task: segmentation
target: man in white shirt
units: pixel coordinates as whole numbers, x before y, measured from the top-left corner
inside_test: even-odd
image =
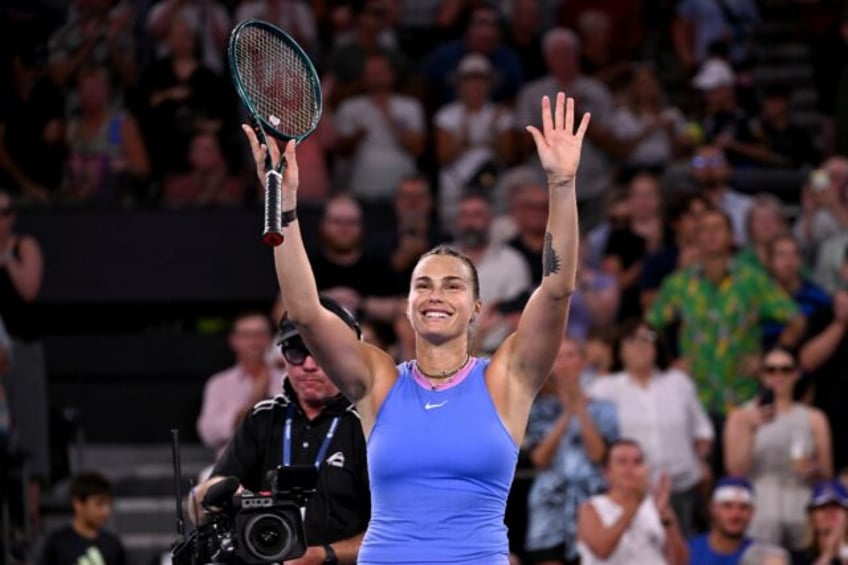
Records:
[[[477,350],[485,353],[494,351],[508,334],[515,329],[515,316],[505,315],[499,311],[499,305],[516,298],[530,287],[530,273],[525,260],[518,252],[502,243],[490,241],[490,231],[492,220],[492,214],[489,202],[485,196],[479,193],[466,193],[460,200],[456,217],[457,239],[452,244],[471,259],[478,271],[480,283],[480,297],[484,307],[475,325],[475,341]]]
[[[667,369],[667,355],[661,337],[640,320],[626,321],[619,330],[621,334],[618,354],[623,366],[622,371],[605,378],[595,379],[588,392],[593,398],[611,402],[616,406],[620,427],[630,438],[639,442],[648,464],[657,471],[669,475],[673,504],[684,534],[689,535],[697,529],[697,521],[705,518],[700,486],[702,481],[709,478],[709,470],[705,458],[710,454],[714,435],[713,427],[697,395],[691,377],[678,369]]]
[[[537,163],[531,137],[522,130],[528,124],[539,126],[539,100],[544,96],[554,97],[557,91],[563,91],[576,100],[576,111],[591,113],[592,121],[583,144],[580,163],[581,179],[577,189],[577,197],[580,208],[581,229],[589,229],[599,222],[602,216],[601,196],[611,186],[613,166],[610,152],[617,142],[607,123],[614,109],[614,101],[610,92],[601,82],[580,74],[579,61],[580,41],[574,33],[563,28],[555,28],[544,35],[542,42],[543,55],[549,74],[524,86],[518,96],[515,121],[523,150],[530,162]]]
[[[210,377],[205,386],[201,413],[197,422],[197,431],[204,444],[215,452],[216,458],[222,453],[248,411],[259,401],[272,397],[279,392],[284,373],[278,367],[270,365],[266,357],[267,351],[272,342],[272,330],[267,316],[258,312],[246,312],[236,318],[229,336],[229,344],[236,357],[235,365]]]
[[[421,104],[413,98],[396,94],[394,90],[395,74],[388,56],[379,52],[369,55],[365,62],[363,78],[367,86],[367,94],[348,99],[341,104],[336,115],[336,125],[339,136],[338,151],[349,158],[348,172],[345,176],[347,189],[360,200],[390,202],[396,185],[402,178],[415,174],[417,157],[424,151],[426,139],[424,113]]]

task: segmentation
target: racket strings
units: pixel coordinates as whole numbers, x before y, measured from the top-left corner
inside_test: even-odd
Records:
[[[246,28],[236,41],[235,57],[238,74],[248,96],[257,113],[269,124],[286,137],[299,137],[314,129],[319,104],[311,80],[311,72],[299,52],[269,32],[259,28]]]

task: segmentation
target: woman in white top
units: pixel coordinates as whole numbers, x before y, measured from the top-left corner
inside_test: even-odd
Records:
[[[713,427],[698,398],[691,378],[679,370],[666,368],[666,354],[661,337],[642,321],[632,320],[623,324],[618,350],[619,361],[623,370],[609,377],[595,379],[588,394],[595,399],[611,401],[616,405],[622,435],[638,441],[644,451],[648,465],[656,472],[667,474],[670,478],[673,506],[685,535],[693,535],[699,520],[704,521],[705,509],[699,488],[702,481],[709,477],[706,459],[710,452],[714,433]]]
[[[581,565],[686,565],[689,555],[688,548],[670,503],[670,484],[667,477],[663,477],[651,494],[649,471],[638,442],[624,439],[613,442],[606,451],[603,469],[608,488],[607,493],[594,496],[581,506],[578,518],[578,548],[581,558]]]
[[[747,533],[752,537],[796,550],[803,548],[806,517],[805,507],[815,481],[832,477],[833,467],[830,430],[826,417],[822,411],[797,402],[793,398],[794,387],[801,375],[794,354],[782,348],[774,348],[764,354],[760,370],[760,377],[763,388],[759,398],[734,410],[729,414],[724,431],[724,449],[725,465],[729,474],[747,477],[755,488],[757,511]]]

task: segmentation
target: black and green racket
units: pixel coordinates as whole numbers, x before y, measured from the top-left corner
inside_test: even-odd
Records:
[[[310,59],[299,45],[284,31],[266,22],[247,20],[238,24],[231,33],[228,52],[231,76],[236,89],[250,117],[260,143],[267,145],[266,133],[283,142],[293,139],[298,143],[310,135],[318,125],[322,111],[322,93],[318,75]],[[262,240],[268,245],[276,246],[283,242],[280,191],[284,158],[275,169],[269,149],[265,159],[265,223]]]

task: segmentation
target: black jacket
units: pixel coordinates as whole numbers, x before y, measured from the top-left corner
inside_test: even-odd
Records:
[[[330,400],[323,411],[314,420],[309,421],[296,401],[296,394],[289,383],[284,381],[284,394],[257,404],[239,428],[224,453],[214,467],[213,475],[236,476],[245,488],[254,492],[271,490],[266,474],[283,463],[284,429],[288,405],[293,402],[291,462],[296,465],[313,464],[334,418],[339,417],[338,424],[319,469],[316,492],[307,503],[305,525],[309,545],[324,545],[348,538],[365,530],[370,518],[370,496],[366,460],[366,445],[358,414],[348,400],[341,395]]]

